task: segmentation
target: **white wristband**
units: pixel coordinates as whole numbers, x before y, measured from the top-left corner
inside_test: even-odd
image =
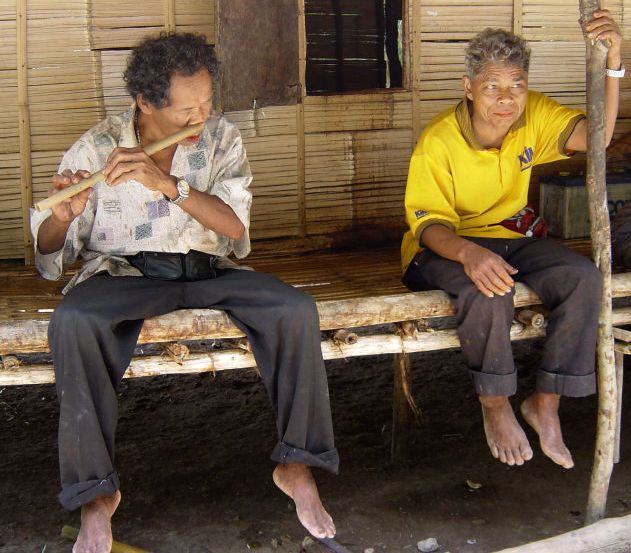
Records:
[[[626,69],[625,69],[624,65],[621,65],[619,70],[617,70],[606,68],[606,76],[614,78],[621,78],[625,76]]]

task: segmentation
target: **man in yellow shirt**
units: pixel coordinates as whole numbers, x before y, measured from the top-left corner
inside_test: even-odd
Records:
[[[534,454],[507,398],[516,392],[516,377],[509,332],[514,313],[514,281],[522,281],[536,291],[550,311],[546,345],[537,378],[537,390],[520,405],[523,416],[538,434],[543,452],[557,464],[570,469],[574,462],[563,441],[558,414],[560,396],[585,396],[595,392],[594,366],[600,284],[599,273],[589,260],[563,247],[560,243],[537,236],[540,224],[517,226],[511,218],[526,208],[532,166],[563,158],[575,151],[586,151],[587,127],[583,112],[564,107],[541,94],[528,91],[529,48],[523,39],[501,29],[487,29],[472,39],[465,54],[466,75],[462,78],[466,97],[459,105],[439,115],[424,131],[411,159],[405,199],[406,217],[410,229],[403,238],[402,257],[405,284],[413,290],[442,288],[449,293],[457,310],[458,335],[481,403],[487,441],[493,456],[510,465],[521,465]],[[607,10],[598,10],[584,29],[590,38],[608,41],[605,118],[607,143],[611,139],[618,111],[619,79],[623,74],[620,31]]]

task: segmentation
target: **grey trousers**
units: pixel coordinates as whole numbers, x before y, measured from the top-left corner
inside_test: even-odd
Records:
[[[319,321],[313,298],[269,275],[245,270],[223,270],[216,279],[191,282],[161,281],[137,277],[113,277],[103,274],[95,275],[71,289],[54,313],[49,326],[49,342],[53,357],[60,410],[59,431],[59,451],[61,482],[60,503],[71,511],[99,496],[111,496],[120,485],[114,466],[114,442],[118,415],[116,389],[130,362],[144,319],[184,308],[213,308],[223,310],[247,336],[277,417],[278,442],[271,456],[275,462],[303,463],[337,473],[339,459],[334,443],[327,380],[321,352]]]
[[[519,271],[512,279],[528,284],[537,294],[550,312],[543,357],[537,376],[537,391],[577,397],[595,393],[595,354],[601,285],[599,272],[590,260],[566,248],[558,242],[551,239],[526,238],[520,239],[487,239],[467,238],[501,256]],[[442,288],[448,293],[456,309],[459,339],[478,395],[510,396],[516,392],[517,380],[509,333],[514,314],[513,292],[504,296],[487,297],[480,293],[466,274],[461,264],[441,257],[427,248],[415,256],[402,281],[413,291]]]

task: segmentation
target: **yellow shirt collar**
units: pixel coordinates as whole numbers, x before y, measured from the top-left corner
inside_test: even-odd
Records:
[[[471,101],[467,98],[465,98],[456,106],[455,115],[462,134],[471,147],[477,150],[482,150],[486,149],[477,141],[473,130],[470,112]],[[525,114],[525,110],[513,124],[511,127],[511,131],[515,131],[525,126],[526,122]]]

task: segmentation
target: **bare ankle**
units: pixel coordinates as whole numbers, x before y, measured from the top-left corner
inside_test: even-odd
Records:
[[[483,407],[488,408],[497,408],[502,407],[508,404],[508,396],[480,395],[479,400]]]
[[[533,393],[530,397],[526,399],[524,403],[532,405],[538,412],[557,412],[560,404],[560,394],[541,392],[538,391]]]

